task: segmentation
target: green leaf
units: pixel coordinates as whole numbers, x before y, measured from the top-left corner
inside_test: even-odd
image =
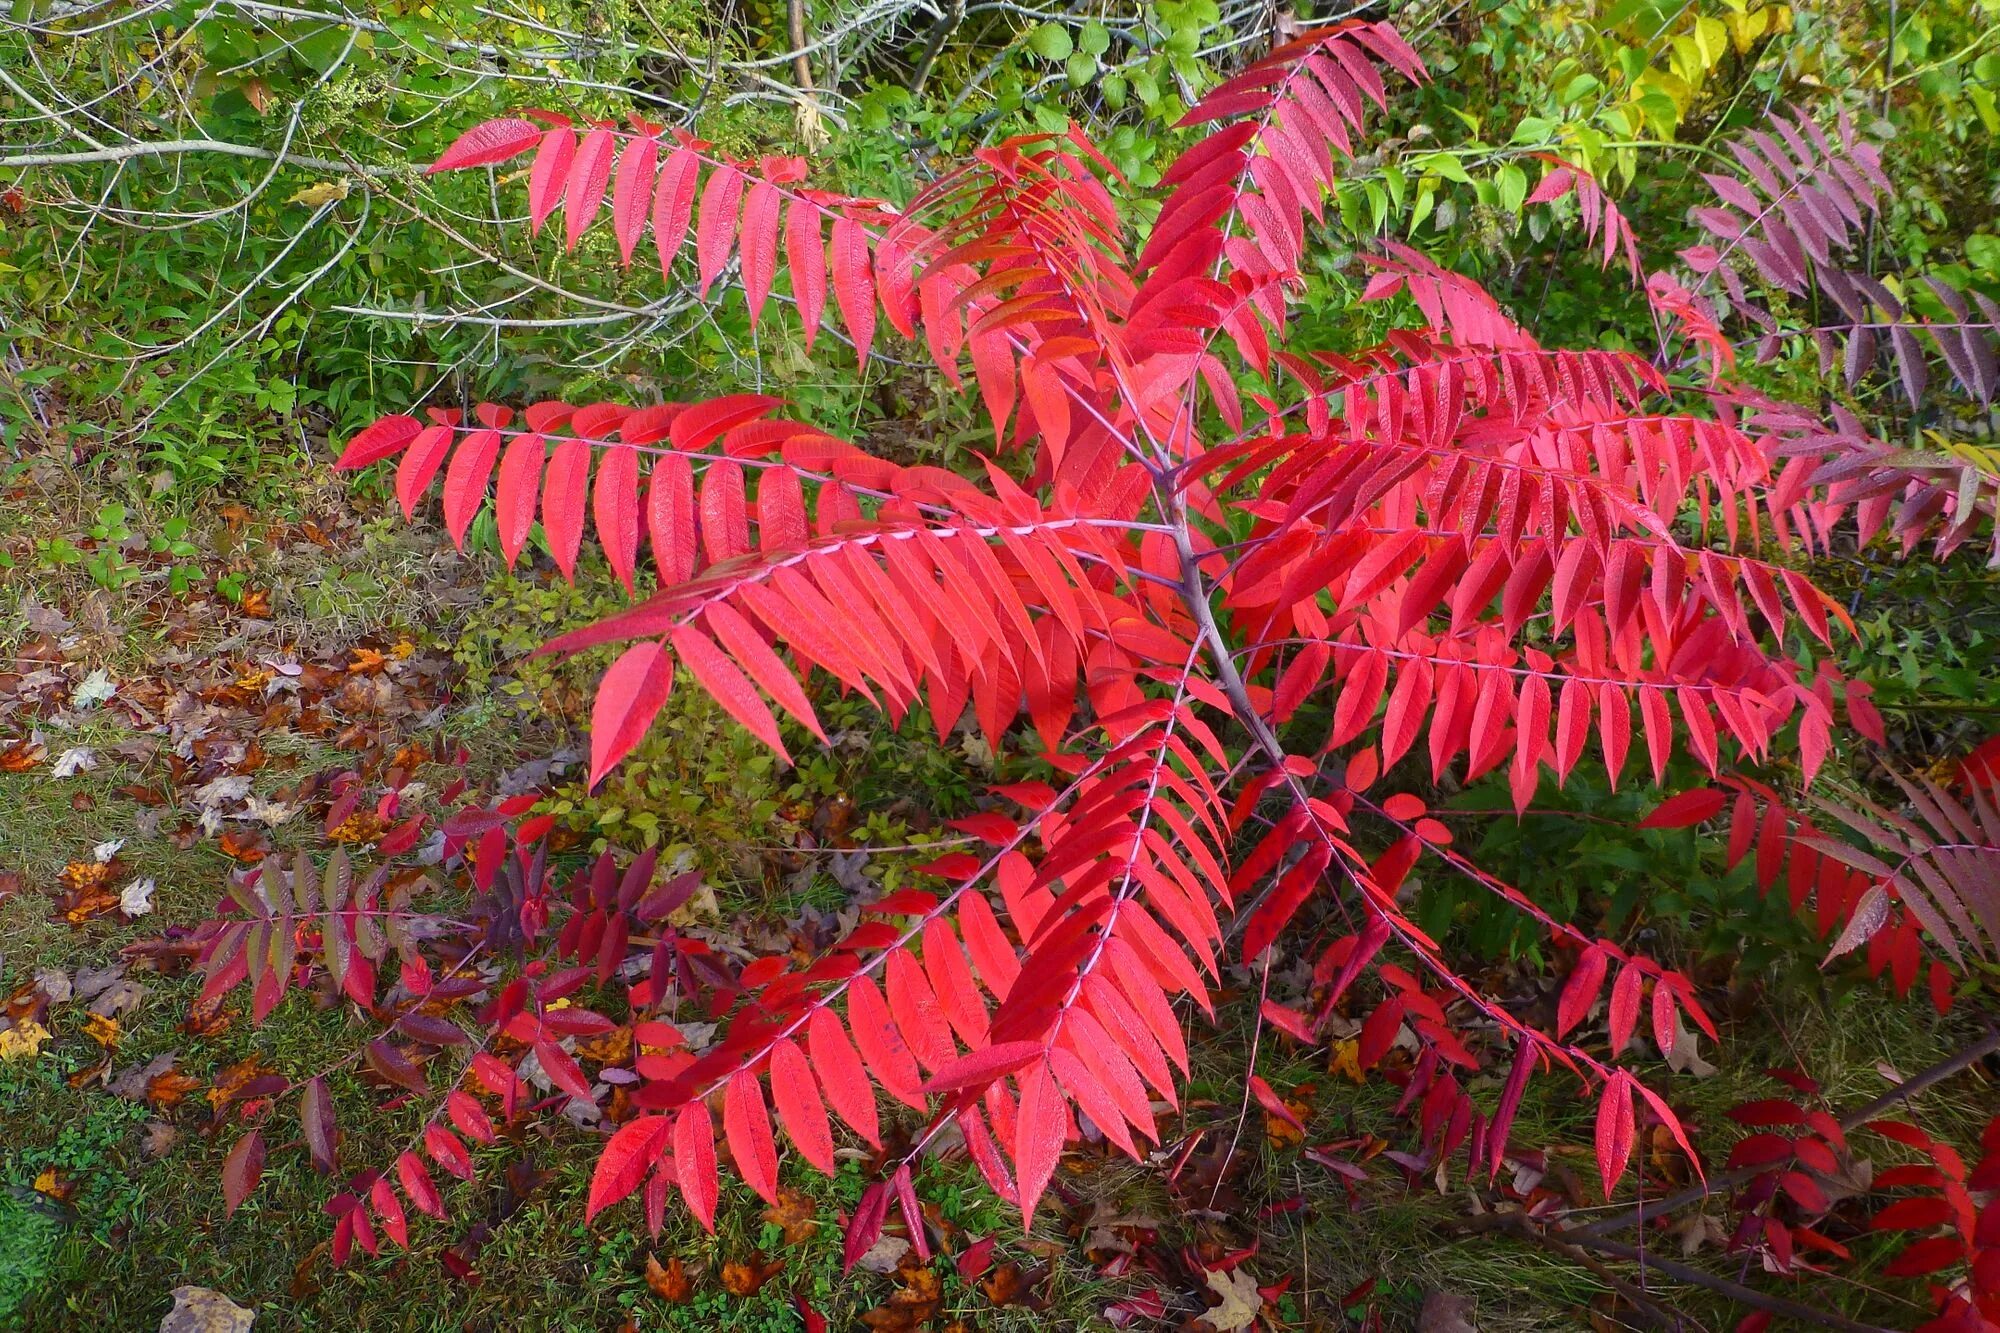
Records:
[[[1034,53],[1048,60],[1058,62],[1068,60],[1075,48],[1069,30],[1062,24],[1051,20],[1043,22],[1030,32],[1027,38],[1027,44]]]
[[[1422,172],[1430,172],[1461,184],[1472,184],[1473,180],[1457,156],[1444,152],[1436,152],[1417,159],[1412,165]]]
[[[1500,205],[1509,213],[1518,216],[1528,191],[1528,181],[1525,173],[1518,164],[1510,162],[1502,165],[1497,174],[1496,185]]]
[[[1108,50],[1110,43],[1110,35],[1108,29],[1100,22],[1094,19],[1085,24],[1078,35],[1076,44],[1079,50],[1092,56],[1102,56]]]
[[[1081,51],[1077,51],[1069,57],[1065,64],[1065,74],[1071,87],[1083,87],[1094,79],[1098,71],[1098,63],[1094,55]]]

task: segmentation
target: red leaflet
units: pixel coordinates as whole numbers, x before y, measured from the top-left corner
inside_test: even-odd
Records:
[[[549,129],[544,133],[530,173],[529,188],[531,232],[538,234],[543,223],[563,201],[568,188],[570,175],[576,152],[576,135],[566,124]]]
[[[542,497],[542,519],[544,534],[552,556],[566,580],[573,581],[584,526],[586,493],[590,464],[591,443],[581,438],[568,438],[558,445],[549,461]]]
[[[1946,1199],[1936,1196],[1922,1196],[1897,1200],[1870,1219],[1870,1229],[1876,1231],[1899,1230],[1926,1230],[1949,1223],[1953,1216],[1953,1209]]]
[[[573,250],[600,210],[610,181],[612,163],[617,144],[612,129],[600,126],[592,129],[583,139],[570,172],[564,197],[566,249]]]
[[[742,276],[747,306],[753,326],[757,323],[776,272],[779,218],[781,200],[778,188],[768,181],[759,181],[751,189],[744,205],[740,248]]]
[[[660,172],[653,200],[652,221],[657,252],[663,276],[669,273],[675,256],[683,245],[692,215],[694,196],[699,174],[699,160],[692,148],[680,147],[672,154]]]
[[[396,1164],[397,1176],[404,1192],[419,1211],[438,1220],[444,1220],[447,1216],[441,1197],[423,1160],[415,1152],[405,1151],[398,1156]]]
[[[858,365],[865,368],[875,329],[876,303],[867,240],[859,224],[843,216],[835,219],[832,236],[832,282],[841,317],[855,346]]]
[[[1638,825],[1642,828],[1680,828],[1706,822],[1720,813],[1727,801],[1727,795],[1721,788],[1701,788],[1679,793],[1663,802]]]
[[[1260,1076],[1252,1074],[1249,1079],[1250,1090],[1260,1106],[1272,1118],[1290,1126],[1301,1134],[1306,1133],[1306,1128],[1278,1093]]]
[[[808,1162],[826,1175],[834,1173],[833,1148],[830,1125],[819,1087],[807,1058],[796,1043],[788,1039],[779,1042],[772,1051],[770,1072],[773,1100],[788,1136]]]
[[[671,694],[673,679],[672,658],[659,642],[641,642],[626,650],[601,677],[592,708],[591,727],[591,764],[589,784],[592,788],[640,742]]]
[[[606,452],[600,464],[592,495],[593,520],[607,561],[629,595],[633,595],[640,524],[640,505],[637,449],[629,445],[620,445]]]
[[[255,1189],[261,1178],[265,1157],[265,1148],[260,1130],[251,1129],[236,1140],[224,1158],[221,1175],[226,1214],[233,1214]]]
[[[788,713],[824,742],[827,738],[797,679],[744,618],[726,603],[709,607],[707,622],[720,644],[757,684]]]
[[[1608,970],[1608,956],[1601,945],[1591,945],[1581,955],[1559,998],[1556,1036],[1562,1037],[1583,1020],[1596,1000]]]
[[[781,740],[775,718],[742,671],[703,634],[692,626],[683,626],[671,632],[671,644],[682,663],[709,694],[733,717],[754,735],[789,762],[790,757]]]
[[[696,565],[698,535],[692,470],[688,460],[675,454],[658,459],[650,476],[647,509],[647,527],[660,584],[664,589],[687,581],[693,575]]]
[[[777,1204],[777,1161],[774,1137],[760,1084],[753,1074],[740,1070],[730,1077],[725,1092],[724,1121],[730,1151],[740,1173],[753,1190],[772,1204]]]
[[[412,517],[415,506],[443,464],[453,436],[453,430],[446,426],[432,426],[421,431],[409,445],[398,465],[396,481],[396,493],[406,519]]]
[[[743,423],[761,418],[783,403],[783,399],[761,394],[736,394],[713,399],[689,406],[674,417],[670,430],[670,439],[675,449],[692,451],[706,448],[726,432]]]
[[[1012,1154],[1024,1227],[1031,1227],[1034,1208],[1054,1171],[1071,1125],[1060,1091],[1047,1065],[1039,1063],[1028,1066],[1017,1079],[1020,1089]]]
[[[542,130],[531,121],[514,118],[503,118],[484,122],[466,131],[426,170],[426,174],[494,164],[507,161],[534,146],[542,137]]]
[[[388,1177],[378,1175],[369,1188],[370,1205],[383,1224],[384,1231],[397,1246],[408,1249],[408,1235],[405,1215]]]
[[[1002,1042],[965,1054],[946,1063],[924,1086],[924,1091],[933,1094],[969,1088],[981,1088],[996,1079],[1014,1072],[1041,1057],[1045,1049],[1040,1042],[1030,1041]]]
[[[352,437],[334,466],[338,470],[356,470],[398,453],[425,429],[415,418],[402,414],[382,417]]]
[[[447,468],[443,496],[443,508],[447,529],[456,547],[462,551],[466,534],[485,498],[487,488],[499,451],[501,436],[497,430],[488,429],[472,432],[460,443]]]
[[[926,1107],[917,1064],[890,1017],[888,1009],[872,978],[863,975],[853,983],[849,993],[850,1021],[855,1043],[873,1075],[886,1091],[913,1108],[922,1110]]]
[[[679,1112],[673,1127],[673,1160],[679,1186],[690,1210],[708,1231],[712,1233],[719,1196],[719,1184],[712,1118],[707,1105],[695,1100]]]
[[[738,205],[744,190],[744,175],[732,166],[723,163],[712,170],[702,193],[696,227],[696,247],[699,293],[705,299],[713,281],[720,273],[734,245],[736,234]]]
[[[329,1091],[322,1076],[315,1076],[307,1082],[300,1098],[299,1115],[305,1142],[316,1170],[330,1175],[336,1168],[337,1136]]]
[[[515,437],[509,444],[501,461],[496,501],[496,523],[503,557],[511,569],[527,541],[533,524],[545,453],[541,436],[530,434]]]
[[[1616,1184],[1627,1168],[1635,1137],[1635,1126],[1631,1076],[1622,1070],[1616,1070],[1601,1094],[1595,1136],[1601,1181],[1606,1198],[1612,1197]]]
[[[796,197],[787,208],[785,245],[792,290],[803,326],[805,347],[809,352],[821,323],[826,299],[826,277],[822,214],[817,206]]]
[[[819,1071],[827,1101],[844,1122],[872,1146],[880,1147],[879,1126],[873,1091],[866,1073],[837,1016],[828,1007],[815,1008],[807,1029],[808,1049],[812,1066]]]
[[[742,467],[731,459],[710,463],[703,480],[700,497],[701,534],[704,547],[710,563],[727,560],[750,551],[748,511]]]
[[[864,1189],[843,1240],[843,1273],[850,1271],[856,1262],[876,1244],[886,1221],[889,1202],[889,1189],[886,1182],[877,1182]]]
[[[586,1102],[595,1100],[589,1083],[571,1056],[553,1041],[541,1040],[534,1043],[534,1052],[545,1073],[557,1087],[571,1096]]]
[[[425,1148],[431,1159],[453,1175],[468,1181],[475,1177],[470,1157],[462,1142],[451,1132],[436,1124],[430,1124],[424,1130]]]
[[[632,138],[628,141],[619,157],[613,191],[613,209],[614,229],[622,264],[629,266],[646,224],[652,200],[658,164],[658,139],[649,135]]]
[[[1609,1007],[1608,1020],[1611,1049],[1614,1056],[1622,1054],[1636,1027],[1645,975],[1636,967],[1627,964],[1620,972],[1613,986]],[[1664,1049],[1671,1050],[1671,1043]]]
[[[669,1117],[662,1115],[641,1115],[627,1122],[612,1136],[600,1155],[593,1175],[586,1207],[586,1221],[635,1191],[663,1155],[672,1125]]]

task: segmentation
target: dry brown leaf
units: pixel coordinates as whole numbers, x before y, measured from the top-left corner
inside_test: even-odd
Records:
[[[730,1295],[745,1298],[756,1294],[766,1282],[783,1270],[787,1261],[782,1257],[767,1263],[760,1251],[753,1251],[748,1260],[725,1262],[722,1274],[722,1285]]]
[[[78,1182],[53,1168],[46,1168],[33,1181],[33,1188],[38,1192],[58,1202],[67,1202],[75,1193]]]
[[[996,1307],[1018,1306],[1034,1310],[1044,1309],[1048,1302],[1033,1290],[1049,1272],[1047,1265],[1038,1265],[1025,1271],[1016,1263],[1010,1261],[999,1265],[978,1282],[979,1290]]]
[[[649,1253],[645,1277],[648,1288],[661,1299],[674,1304],[684,1304],[693,1298],[693,1287],[681,1259],[677,1255],[663,1267],[655,1256]]]
[[[1206,1311],[1201,1320],[1216,1333],[1235,1333],[1248,1328],[1254,1323],[1262,1309],[1262,1297],[1254,1278],[1241,1267],[1224,1272],[1211,1270],[1204,1273],[1205,1284],[1219,1299],[1218,1304]]]
[[[812,1238],[819,1229],[815,1205],[810,1198],[789,1188],[780,1186],[779,1201],[764,1211],[764,1221],[782,1229],[784,1243],[788,1245],[800,1244]]]
[[[630,1026],[621,1025],[591,1037],[578,1040],[575,1051],[577,1057],[602,1066],[622,1066],[629,1062],[632,1054],[632,1031]]]

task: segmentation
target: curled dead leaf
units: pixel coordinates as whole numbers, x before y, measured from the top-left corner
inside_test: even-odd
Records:
[[[672,1304],[684,1304],[693,1298],[693,1287],[681,1259],[676,1255],[664,1267],[654,1255],[649,1254],[645,1274],[647,1286],[655,1295]]]

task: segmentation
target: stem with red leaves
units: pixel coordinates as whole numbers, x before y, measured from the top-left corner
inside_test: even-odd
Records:
[[[2000,1050],[2000,1026],[1994,1026],[1979,1040],[1839,1118],[1842,1131],[1851,1130]],[[1700,1185],[1690,1187],[1671,1196],[1595,1222],[1566,1234],[1581,1242],[1595,1243],[1601,1238],[1641,1222],[1646,1216],[1660,1216],[1706,1198],[1714,1189],[1729,1188],[1755,1177],[1769,1167],[1754,1167],[1723,1172]]]

